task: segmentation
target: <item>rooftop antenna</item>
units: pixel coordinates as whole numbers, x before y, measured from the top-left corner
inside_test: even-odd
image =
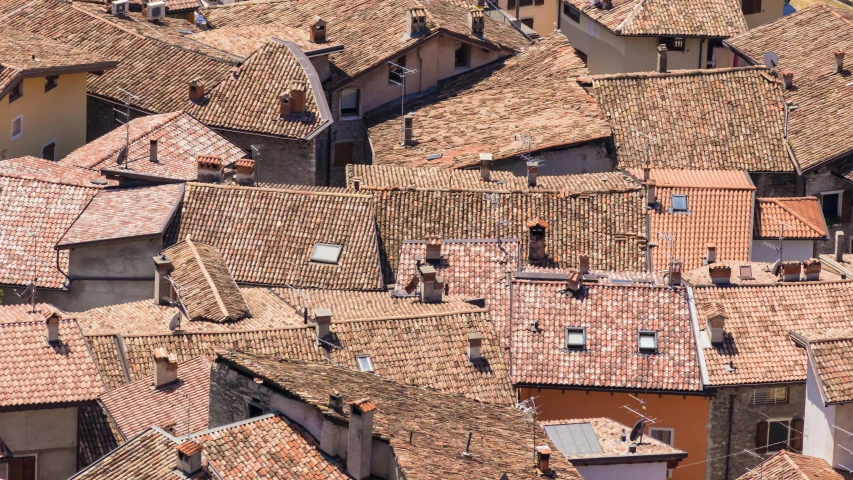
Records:
[[[648,396],[648,364],[652,355],[642,355],[646,360],[646,366],[644,378],[645,382],[643,400],[631,394],[628,396],[641,404],[640,411],[635,410],[626,404],[621,407],[641,417],[633,427],[629,437],[630,441],[638,444],[642,444],[642,439],[644,431],[645,425],[656,423],[658,419],[649,417],[646,413]]]
[[[671,253],[674,247],[676,240],[674,234],[668,233],[658,232],[657,235],[659,239],[667,245],[664,251],[670,261],[680,261],[680,259],[675,256]]]
[[[37,281],[35,256],[29,253],[28,256],[33,262],[33,270],[30,281],[27,284],[26,288],[20,294],[15,290],[16,295],[24,301],[30,303],[30,313],[35,313],[36,309],[35,308],[36,300],[38,296],[36,283]],[[35,252],[35,243],[38,231],[31,230],[26,233],[30,238],[30,245],[29,252]]]
[[[124,106],[126,111],[122,111],[116,108],[113,108],[114,112],[120,115],[124,115],[125,121],[123,122],[120,120],[116,119],[119,123],[123,123],[126,128],[125,146],[119,153],[117,160],[118,165],[123,165],[123,169],[128,169],[127,162],[126,162],[129,149],[129,124],[131,119],[130,108],[132,101],[142,98],[120,87],[117,87],[119,91],[125,94]]]
[[[185,432],[184,436],[189,436],[191,432],[190,427],[191,400],[189,396],[186,392],[180,391],[181,395],[187,400],[187,419]]]
[[[389,78],[389,83],[390,83],[400,86],[402,90],[401,101],[401,116],[405,117],[405,93],[406,95],[405,81],[406,77],[419,71],[415,69],[410,69],[391,61],[386,62],[390,65],[392,74]],[[401,132],[401,145],[406,146],[405,118],[404,117]],[[395,75],[399,81],[394,79]]]
[[[462,452],[462,456],[466,457],[470,456],[470,446],[473,434],[473,430],[468,432],[468,437],[466,445],[465,451]]]
[[[766,246],[779,252],[779,260],[780,264],[783,260],[784,238],[784,233],[786,227],[792,230],[796,228],[780,220],[769,214],[761,214],[776,222],[780,225],[779,242],[779,246],[777,247],[771,243],[763,240],[762,244]]]
[[[536,421],[539,412],[535,402],[535,397],[531,397],[527,399],[516,403],[515,408],[521,412],[523,417],[532,420],[533,450],[533,454],[534,466],[536,462]]]
[[[760,455],[753,451],[746,449],[741,450],[751,457],[756,459],[760,461],[758,466],[759,470],[760,479],[764,480],[764,470],[763,472],[764,464],[764,458]],[[751,472],[755,469],[747,469]]]

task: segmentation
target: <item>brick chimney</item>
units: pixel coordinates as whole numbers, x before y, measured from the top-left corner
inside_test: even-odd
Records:
[[[316,332],[318,339],[322,339],[327,336],[330,332],[331,320],[333,316],[332,310],[328,308],[313,309],[316,325]]]
[[[481,179],[484,181],[491,181],[491,164],[493,160],[492,154],[488,153],[479,153],[480,165],[480,169]]]
[[[198,170],[197,179],[199,182],[218,183],[222,180],[223,166],[224,168],[222,157],[218,156],[199,155],[197,159]]]
[[[539,474],[544,475],[550,475],[550,458],[551,452],[550,448],[546,445],[540,445],[536,447],[536,467]]]
[[[177,453],[177,468],[184,476],[188,478],[198,472],[202,469],[202,447],[197,443],[188,439],[176,447]]]
[[[471,9],[468,13],[468,20],[469,30],[472,35],[477,36],[484,36],[484,12],[479,9]]]
[[[581,281],[582,277],[580,271],[576,269],[569,269],[567,276],[567,289],[573,292],[575,292],[579,290],[581,286]]]
[[[838,49],[833,50],[835,61],[835,67],[833,73],[837,74],[842,73],[844,69],[844,64],[843,66],[844,61],[845,51]]]
[[[164,347],[159,347],[153,350],[153,374],[154,378],[153,383],[156,388],[171,384],[178,380],[177,372],[178,366],[177,356],[173,353],[168,352]]]
[[[292,106],[293,102],[291,93],[287,90],[279,96],[280,104],[280,117],[286,117],[292,114]]]
[[[540,218],[535,219],[535,220],[528,222],[527,226],[529,231],[528,260],[532,263],[545,261],[546,256],[545,247],[546,239],[546,235],[548,227],[548,223]]]
[[[478,361],[481,357],[481,349],[483,337],[482,333],[476,332],[472,332],[467,334],[468,340],[468,358],[470,362]]]
[[[235,164],[236,166],[236,171],[235,180],[238,185],[246,186],[250,186],[254,185],[255,160],[250,159],[238,159]]]
[[[425,258],[427,262],[439,262],[441,259],[441,250],[442,242],[440,237],[435,235],[427,236],[426,243],[426,247]]]
[[[171,302],[174,297],[171,282],[166,278],[172,270],[173,266],[173,260],[162,254],[157,256],[153,257],[155,265],[155,283],[154,300],[157,305],[171,305]]]
[[[421,294],[421,301],[424,303],[438,303],[442,302],[443,298],[444,283],[442,277],[436,274],[435,268],[428,264],[424,264],[417,267],[420,276]]]
[[[646,183],[646,198],[647,204],[649,208],[655,208],[657,203],[656,198],[656,180],[648,180]]]
[[[781,267],[783,279],[781,279],[785,282],[794,282],[799,281],[801,276],[802,264],[796,261],[786,261],[781,263]]]
[[[712,284],[729,284],[731,275],[731,267],[727,265],[719,264],[712,264],[709,268],[709,273],[711,278]]]
[[[426,30],[426,16],[424,8],[412,8],[407,11],[407,35],[412,38],[422,35]]]
[[[682,282],[682,262],[677,260],[672,260],[669,265],[668,276],[668,285],[673,286],[680,286]]]
[[[538,172],[539,162],[535,160],[527,162],[527,178],[529,187],[537,187]]]
[[[149,161],[153,163],[159,163],[158,156],[158,146],[160,135],[156,134],[150,137],[150,142]]]
[[[845,239],[845,235],[843,231],[837,231],[835,234],[835,246],[834,257],[835,261],[840,263],[843,262],[843,255],[845,250],[844,243]]]
[[[662,73],[667,73],[667,49],[665,44],[660,44],[657,49],[658,51],[657,72]]]
[[[821,261],[817,258],[811,258],[804,261],[803,265],[805,272],[807,281],[819,281],[822,268]]]
[[[200,80],[196,79],[189,83],[189,99],[194,102],[197,102],[201,100],[205,93],[205,87],[204,83]]]
[[[59,332],[59,324],[61,317],[53,308],[49,308],[45,315],[46,338],[48,345],[59,345],[61,342]]]
[[[305,112],[306,108],[306,94],[307,88],[305,83],[300,81],[292,82],[288,92],[291,97],[291,114],[297,114]]]
[[[326,40],[326,27],[327,23],[319,16],[315,16],[310,24],[310,41],[313,43],[324,43]]]
[[[716,247],[715,243],[706,243],[706,254],[705,259],[708,265],[712,264],[716,262]]]
[[[353,402],[349,402],[350,412],[347,445],[347,472],[357,480],[362,480],[370,477],[370,470],[372,447],[373,421],[376,407],[366,398]]]
[[[724,337],[725,315],[719,304],[713,304],[706,307],[708,308],[706,320],[706,330],[713,345],[718,345],[724,343]]]
[[[783,83],[786,89],[791,89],[793,88],[793,84],[794,74],[792,71],[783,71],[782,73]]]
[[[579,267],[580,273],[584,275],[589,273],[590,269],[590,256],[582,253],[579,257]]]

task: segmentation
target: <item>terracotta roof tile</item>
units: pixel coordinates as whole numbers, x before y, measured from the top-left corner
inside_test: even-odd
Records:
[[[541,422],[544,427],[557,425],[590,424],[603,453],[574,454],[566,457],[576,464],[582,464],[582,461],[576,461],[584,458],[607,457],[627,457],[621,461],[626,461],[631,457],[628,451],[629,441],[625,442],[621,441],[621,435],[623,431],[631,432],[631,427],[605,417],[576,419],[564,420],[551,420]],[[636,455],[666,455],[671,457],[680,455],[686,457],[687,453],[645,435],[642,442],[637,445]],[[617,463],[621,460],[617,458],[613,463]]]
[[[640,168],[648,164],[655,168],[739,170],[778,172],[792,172],[793,168],[784,144],[783,96],[764,68],[744,68],[683,71],[667,73],[636,73],[594,77],[593,93],[604,116],[612,125],[618,168]],[[670,118],[680,118],[674,125]]]
[[[125,442],[115,422],[109,415],[101,404],[97,402],[91,402],[78,408],[78,437],[79,441],[78,456],[80,466],[85,467],[95,462]]]
[[[602,141],[610,137],[610,127],[601,117],[596,101],[572,78],[589,73],[583,63],[562,33],[556,31],[521,53],[504,61],[459,76],[439,86],[436,92],[406,102],[406,109],[413,114],[413,145],[401,146],[401,116],[399,107],[390,107],[366,117],[375,165],[394,165],[455,167],[477,163],[480,153],[492,153],[495,160],[513,157],[529,150],[516,136],[520,133],[529,133],[531,137],[531,151],[562,147],[596,140]],[[442,154],[443,158],[427,161],[427,155]]]
[[[732,0],[723,0],[709,4],[696,0],[614,0],[612,9],[606,10],[583,0],[564,0],[578,8],[592,20],[618,35],[658,35],[696,37],[728,37],[749,30],[742,12],[740,3]]]
[[[775,275],[772,271],[773,264],[764,262],[734,261],[720,260],[711,265],[725,265],[731,268],[730,284],[737,285],[771,284],[782,282],[781,271]],[[685,283],[693,286],[708,285],[712,284],[709,270],[710,266],[701,266],[693,270],[684,272],[682,277]],[[840,280],[841,276],[831,271],[823,264],[819,277],[821,281],[833,281]],[[745,278],[741,276],[741,267],[748,266],[750,276]],[[801,274],[801,280],[806,282],[807,276],[803,268]]]
[[[294,28],[282,23],[266,23],[254,25],[244,25],[211,29],[194,34],[191,38],[196,41],[239,57],[249,57],[257,50],[269,42],[270,37],[288,41],[297,45],[301,51],[310,56],[310,53],[340,46],[326,42],[322,43],[311,42],[309,36],[309,29],[307,25],[301,29]]]
[[[477,308],[464,301],[464,297],[453,295],[444,296],[442,303],[422,303],[419,298],[394,298],[389,292],[381,291],[315,290],[311,289],[273,288],[275,294],[294,308],[295,313],[301,319],[306,308],[310,315],[315,308],[329,308],[334,312],[334,320],[347,320],[395,317],[405,317],[425,315],[438,315],[450,312],[458,312],[468,309],[472,310]]]
[[[782,450],[773,456],[754,468],[749,472],[741,476],[737,480],[842,480],[846,478],[830,467],[824,459],[820,458],[797,454],[786,450]]]
[[[794,341],[807,349],[811,369],[817,380],[820,396],[825,404],[847,403],[853,400],[853,388],[851,384],[853,365],[849,359],[848,353],[853,345],[853,331],[849,328],[805,331],[792,331],[791,336]]]
[[[780,233],[786,238],[809,239],[828,239],[826,225],[820,203],[816,197],[786,197],[784,198],[758,198],[755,211],[755,238],[779,238]]]

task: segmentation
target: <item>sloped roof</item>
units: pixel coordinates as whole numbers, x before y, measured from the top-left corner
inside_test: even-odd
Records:
[[[243,25],[217,28],[192,34],[191,38],[196,41],[239,57],[249,57],[254,52],[266,44],[270,38],[282,39],[296,44],[307,56],[319,55],[330,50],[334,51],[342,49],[342,45],[334,45],[327,42],[317,43],[310,41],[308,25],[301,29],[294,28],[284,23],[266,23],[254,25]]]
[[[797,454],[786,450],[782,450],[737,479],[740,480],[842,480],[846,478],[833,469],[824,459],[820,458]]]
[[[610,138],[610,127],[602,118],[595,101],[572,77],[589,74],[584,64],[563,34],[555,31],[515,56],[498,63],[461,75],[439,86],[437,91],[406,102],[406,109],[413,114],[413,140],[409,146],[400,146],[400,131],[402,119],[399,108],[394,106],[367,116],[366,121],[373,152],[373,162],[378,165],[392,165],[458,167],[478,163],[479,153],[491,153],[496,160],[513,157],[529,150],[516,136],[520,133],[530,133],[531,151],[563,147]],[[442,154],[443,158],[427,161],[427,155]]]
[[[749,30],[742,12],[740,3],[734,0],[721,0],[713,2],[704,2],[697,0],[613,0],[613,9],[607,10],[583,0],[564,0],[578,8],[592,20],[617,35],[651,35],[693,37],[729,37]]]
[[[816,197],[782,197],[778,198],[758,198],[755,211],[755,238],[778,238],[781,233],[784,238],[811,239],[827,239],[827,229],[820,202]]]
[[[839,118],[847,118],[853,110],[853,101],[849,94],[850,73],[847,69],[841,74],[832,74],[835,64],[833,50],[853,51],[853,23],[824,4],[815,4],[751,30],[727,41],[738,52],[757,64],[762,64],[764,54],[771,51],[778,55],[779,69],[792,72],[795,89],[784,90],[784,96],[798,107],[789,113],[788,136],[798,171],[809,172],[853,152],[853,127],[849,121],[838,121]]]
[[[850,403],[853,399],[853,363],[850,358],[849,353],[853,344],[853,328],[804,331],[792,331],[791,336],[793,340],[806,348],[810,362],[810,366],[818,384],[821,398],[825,404]]]
[[[733,285],[748,285],[777,283],[784,281],[780,271],[776,275],[772,271],[774,263],[743,261],[719,260],[710,265],[704,265],[690,271],[684,271],[682,275],[683,281],[691,286],[711,285],[710,268],[714,266],[724,265],[730,267],[731,271],[729,283]],[[830,270],[823,260],[819,279],[823,281],[835,281],[840,280],[841,276]],[[744,266],[749,266],[751,278],[742,278],[740,269]],[[803,268],[801,274],[801,281],[806,281],[808,277]]]
[[[87,168],[118,176],[137,176],[154,177],[159,179],[188,181],[196,180],[198,169],[196,160],[199,155],[221,156],[226,165],[246,156],[246,152],[188,114],[179,111],[141,117],[131,120],[128,126],[121,126],[77,149],[61,160],[60,163]],[[128,134],[130,146],[127,156],[129,163],[121,166],[116,163],[119,151],[124,148]],[[149,161],[151,139],[157,139],[157,163]]]
[[[621,168],[639,168],[649,164],[655,168],[746,170],[753,172],[792,172],[794,168],[785,147],[783,99],[778,86],[763,67],[678,71],[667,73],[633,73],[593,77],[593,93],[604,116],[610,123],[616,148],[617,166]]]
[[[335,320],[371,319],[393,317],[406,317],[440,315],[450,312],[457,312],[465,310],[473,310],[478,308],[465,302],[465,297],[454,295],[444,295],[442,303],[424,303],[415,297],[393,297],[388,291],[360,291],[309,289],[299,289],[283,287],[269,289],[292,307],[301,320],[305,308],[310,318],[314,309],[323,308],[331,309]]]
[[[91,402],[78,408],[78,461],[81,468],[89,465],[97,461],[125,442],[116,424],[99,402]]]
[[[216,363],[223,363],[255,377],[261,378],[267,386],[286,392],[293,399],[322,410],[325,416],[344,422],[349,422],[349,408],[340,413],[328,409],[326,405],[329,392],[336,390],[342,393],[344,402],[367,398],[376,406],[374,421],[374,436],[389,442],[400,469],[407,478],[498,478],[504,473],[514,479],[539,478],[532,464],[531,428],[542,428],[525,418],[514,408],[481,403],[456,395],[427,391],[395,382],[388,382],[375,375],[348,370],[324,363],[314,364],[228,352],[219,354]],[[551,467],[558,472],[558,478],[581,478],[569,462],[554,454],[551,458]],[[477,461],[472,462],[459,454],[464,451],[469,431],[473,432],[472,443]],[[551,442],[543,438],[542,442],[557,451]],[[414,430],[412,444],[408,434]],[[474,450],[478,442],[485,447]]]
[[[513,280],[512,317],[524,320],[514,324],[512,334],[513,356],[512,378],[514,384],[580,386],[614,388],[647,388],[656,390],[701,391],[700,370],[690,323],[690,314],[684,288],[607,285],[587,285],[576,296],[566,291],[566,282]],[[658,354],[649,356],[638,354],[638,330],[656,331],[658,336]],[[565,349],[565,327],[586,327],[586,349],[577,351]],[[539,332],[531,332],[530,324],[538,321]]]
[[[687,453],[657,440],[647,435],[643,437],[642,443],[637,444],[636,453],[628,453],[629,440],[624,442],[620,438],[623,431],[631,431],[631,427],[606,417],[563,420],[550,420],[541,422],[547,433],[550,426],[588,424],[601,448],[601,453],[576,453],[565,456],[575,465],[584,465],[584,459],[612,457],[613,461],[608,463],[617,464],[621,462],[630,463],[640,462],[640,456],[645,462],[663,461],[687,457]],[[552,435],[551,439],[556,443],[558,448],[564,448]]]

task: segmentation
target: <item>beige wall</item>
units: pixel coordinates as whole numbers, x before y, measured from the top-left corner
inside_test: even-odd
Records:
[[[759,13],[744,16],[749,28],[753,29],[761,25],[782,17],[784,4],[784,0],[762,0],[762,11]]]
[[[562,0],[544,0],[544,5],[533,5],[518,7],[518,19],[533,19],[533,30],[541,36],[545,36],[549,34],[556,28],[557,18],[557,12]],[[508,9],[508,0],[493,1],[512,18],[516,18],[516,8]]]
[[[0,100],[0,158],[12,158],[27,155],[42,157],[42,147],[52,141],[56,142],[55,160],[61,159],[75,149],[85,144],[86,134],[86,73],[59,76],[57,87],[44,92],[44,77],[26,78],[23,82],[23,96],[10,103],[8,95]],[[23,134],[11,141],[11,123],[19,115],[23,115]]]
[[[78,412],[77,406],[69,408],[50,409],[8,412],[0,412],[0,436],[15,456],[37,455],[37,479],[44,480],[65,479],[77,472],[77,434]],[[6,470],[5,465],[0,465],[0,478],[5,478]]]

